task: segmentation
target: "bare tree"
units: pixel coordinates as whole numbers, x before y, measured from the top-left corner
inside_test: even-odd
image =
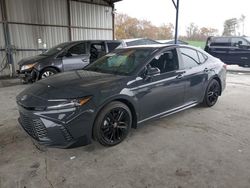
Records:
[[[144,20],[139,20],[135,18],[133,18],[125,14],[118,14],[116,15],[115,24],[115,33],[116,39],[137,38],[141,38],[162,39],[169,39],[173,37],[173,25],[171,24],[163,24],[162,26],[158,27],[153,25],[150,21]]]
[[[187,28],[186,30],[187,36],[189,39],[195,39],[199,33],[199,29],[198,26],[193,23],[190,23],[190,24]]]
[[[190,23],[190,24],[186,29],[186,36],[180,36],[179,38],[183,40],[198,40],[202,41],[206,40],[209,36],[217,36],[218,34],[218,29],[217,29],[210,27],[204,27],[206,26],[201,27],[201,28],[194,24],[195,23]]]
[[[205,39],[209,37],[210,36],[214,36],[218,34],[218,29],[206,27],[203,27],[201,28],[199,34],[200,32],[200,37],[203,39]]]

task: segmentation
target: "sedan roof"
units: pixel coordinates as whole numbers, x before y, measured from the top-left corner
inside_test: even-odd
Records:
[[[135,49],[150,48],[161,49],[167,47],[182,47],[191,48],[200,52],[204,53],[208,56],[210,56],[209,54],[202,49],[197,47],[183,44],[155,44],[151,45],[142,45],[134,46],[122,47],[123,50],[124,49]],[[121,49],[122,48],[117,48],[117,49]]]
[[[132,49],[147,48],[162,48],[172,46],[177,46],[174,44],[150,44],[146,45],[138,45],[132,46],[122,47],[128,49]]]

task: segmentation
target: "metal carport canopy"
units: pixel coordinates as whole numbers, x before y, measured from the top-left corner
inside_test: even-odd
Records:
[[[107,2],[111,3],[115,3],[123,0],[104,0]]]
[[[103,1],[108,3],[109,4],[113,4],[117,2],[121,1],[123,0],[103,0]]]

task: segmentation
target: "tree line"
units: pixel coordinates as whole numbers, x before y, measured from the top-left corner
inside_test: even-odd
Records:
[[[152,39],[159,40],[173,39],[174,35],[174,27],[172,23],[165,24],[160,25],[162,26],[157,26],[153,25],[150,21],[137,19],[129,16],[126,14],[117,14],[115,18],[115,39],[142,38],[148,38]],[[218,29],[204,26],[202,27],[197,26],[195,23],[190,23],[186,28],[186,35],[182,36],[179,36],[179,39],[186,40],[206,40],[210,36],[220,36]],[[224,21],[224,29],[222,34],[223,36],[244,35],[244,25],[245,17],[243,14],[239,19],[235,18],[232,18]],[[241,25],[242,31],[238,31]]]
[[[190,23],[188,27],[186,29],[186,36],[180,36],[180,38],[190,40],[205,40],[210,36],[214,36],[218,35],[218,29],[213,28],[209,27],[201,27],[201,28],[194,24],[195,23]]]
[[[136,18],[131,17],[125,14],[117,14],[115,18],[115,35],[116,39],[140,38],[161,39],[168,39],[173,38],[173,33],[174,27],[171,23],[167,24],[164,24],[158,27],[154,25],[149,21],[145,20],[140,20]]]
[[[166,24],[162,24],[161,26],[157,26],[153,25],[150,21],[145,20],[141,20],[136,18],[131,17],[126,14],[117,14],[115,18],[115,38],[118,39],[139,38],[148,38],[152,39],[159,40],[173,39],[174,32],[174,28],[173,24],[170,23]],[[217,35],[218,31],[217,29],[207,27],[203,27],[199,28],[198,26],[193,23],[191,23],[187,28],[186,32],[187,36],[179,36],[180,39],[189,40],[205,40],[208,36]]]

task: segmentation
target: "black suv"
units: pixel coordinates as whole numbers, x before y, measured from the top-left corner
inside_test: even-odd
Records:
[[[230,37],[209,37],[206,42],[205,51],[216,57],[220,59],[227,64],[236,64],[240,66],[246,67],[250,67],[250,37],[240,37],[232,36]]]
[[[75,41],[62,43],[49,49],[45,52],[41,54],[36,56],[23,59],[18,63],[19,69],[17,72],[20,78],[25,82],[33,82],[37,80],[42,79],[57,73],[66,71],[83,69],[84,67],[93,62],[107,53],[122,45],[122,41],[110,40],[86,40],[84,41]]]

